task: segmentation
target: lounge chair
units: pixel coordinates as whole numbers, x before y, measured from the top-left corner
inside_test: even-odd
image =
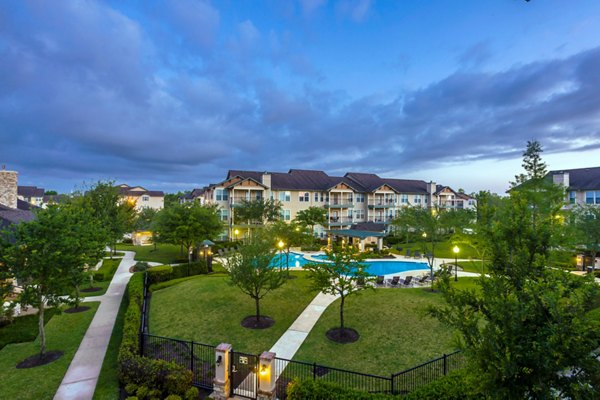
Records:
[[[401,282],[402,286],[407,287],[412,287],[412,281],[413,277],[412,276],[408,276]]]
[[[399,246],[396,246],[396,250],[400,253],[403,251],[403,247]]]
[[[363,276],[359,276],[361,277],[358,277],[356,283],[357,287],[364,287],[365,285],[365,278]]]
[[[390,287],[398,287],[398,286],[400,282],[400,277],[398,276],[393,276],[393,278],[388,282]]]
[[[385,277],[383,276],[377,276],[375,283],[377,287],[385,286]]]
[[[414,255],[412,256],[415,258],[422,258],[422,256],[420,252],[419,251],[415,251]]]
[[[411,250],[409,249],[407,249],[405,254],[405,258],[407,258],[411,256]]]
[[[425,274],[419,278],[418,279],[415,283],[418,285],[420,285],[424,284],[429,280],[430,276],[429,274]]]

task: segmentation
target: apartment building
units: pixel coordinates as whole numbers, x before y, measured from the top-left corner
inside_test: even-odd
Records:
[[[566,196],[565,200],[569,207],[576,205],[600,205],[600,167],[585,168],[553,171],[547,173],[555,184],[559,184],[564,186],[566,190]]]
[[[117,187],[122,198],[128,202],[135,205],[136,212],[146,208],[151,208],[157,210],[164,208],[164,192],[160,191],[154,191],[148,190],[140,186],[136,186],[132,187],[125,184],[119,184]]]
[[[36,186],[18,186],[17,189],[19,199],[28,203],[34,206],[41,207],[44,203],[44,196],[45,192],[44,188],[39,188]]]
[[[312,207],[321,207],[327,210],[327,226],[316,226],[315,233],[319,236],[324,237],[326,230],[337,229],[348,229],[357,224],[368,222],[387,224],[393,220],[400,209],[407,206],[428,207],[436,206],[452,208],[475,208],[475,200],[466,195],[457,192],[446,186],[437,185],[433,182],[400,179],[382,178],[375,174],[350,172],[342,176],[329,176],[324,171],[291,169],[287,173],[251,171],[230,170],[224,181],[194,191],[198,196],[188,196],[184,201],[196,200],[206,204],[218,204],[222,220],[230,227],[229,236],[233,237],[233,222],[236,208],[245,201],[264,199],[275,199],[282,203],[282,220],[287,221],[293,220],[299,211]]]

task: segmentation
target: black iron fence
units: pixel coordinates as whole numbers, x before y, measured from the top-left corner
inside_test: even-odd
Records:
[[[392,375],[392,393],[397,394],[407,394],[422,386],[426,385],[446,375],[450,372],[462,368],[465,364],[466,360],[463,352],[457,351],[450,354],[445,354],[438,358],[434,359],[422,364]]]

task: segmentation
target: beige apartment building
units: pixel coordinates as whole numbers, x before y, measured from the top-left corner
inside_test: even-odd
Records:
[[[157,210],[164,208],[164,192],[160,191],[151,191],[139,186],[131,187],[125,184],[118,185],[119,193],[124,200],[135,205],[135,210],[139,211],[145,208],[149,208]]]
[[[590,168],[585,168],[554,171],[550,171],[549,174],[555,184],[559,184],[564,186],[566,191],[566,196],[565,200],[567,204],[567,208],[577,205],[596,205],[600,206],[600,167],[592,167]]]
[[[236,207],[246,201],[261,199],[275,199],[282,203],[282,220],[287,221],[293,220],[299,211],[312,207],[321,207],[327,210],[327,226],[315,226],[315,234],[323,238],[328,230],[350,229],[352,225],[368,222],[381,223],[383,228],[394,219],[399,209],[409,206],[424,207],[475,208],[475,200],[464,193],[459,193],[448,187],[417,180],[382,178],[375,174],[363,173],[348,173],[341,177],[331,176],[322,171],[291,169],[286,173],[230,170],[224,181],[193,191],[194,196],[187,196],[183,201],[195,200],[207,204],[217,204],[223,222],[228,225],[229,237],[234,238],[235,227],[233,223]]]

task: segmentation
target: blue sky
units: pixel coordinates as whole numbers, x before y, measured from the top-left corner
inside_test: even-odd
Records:
[[[293,168],[322,169],[333,175],[351,171],[375,172],[382,176],[431,180],[470,191],[487,190],[503,192],[514,175],[520,172],[520,159],[527,140],[538,139],[545,148],[544,157],[551,169],[598,166],[600,139],[600,2],[593,0],[564,1],[542,0],[431,1],[403,0],[334,0],[106,1],[6,1],[0,8],[0,163],[20,172],[20,183],[65,191],[102,178],[168,191],[187,190],[223,179],[228,169],[283,171]]]

